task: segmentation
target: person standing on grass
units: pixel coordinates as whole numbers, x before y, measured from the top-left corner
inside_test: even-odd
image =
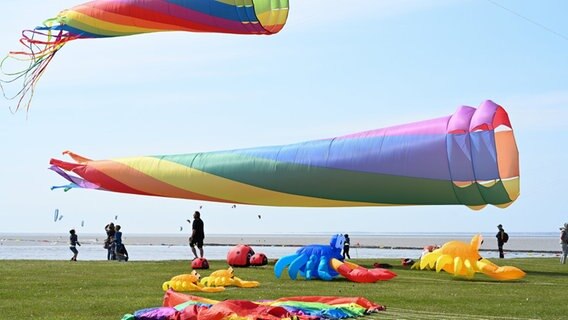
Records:
[[[78,250],[77,250],[76,246],[81,246],[81,245],[78,240],[78,237],[74,229],[72,229],[69,231],[70,235],[70,249],[73,253],[74,254],[72,258],[71,257],[71,261],[77,261]]]
[[[116,259],[118,257],[118,253],[121,249],[122,243],[122,236],[121,227],[120,225],[116,225],[115,227],[114,242],[114,255]]]
[[[189,239],[189,244],[195,259],[198,258],[197,252],[195,246],[199,249],[199,253],[201,258],[205,257],[204,256],[203,246],[204,236],[205,238],[204,231],[204,224],[200,217],[200,211],[195,211],[193,216],[194,220],[192,224],[192,233]],[[190,221],[188,218],[188,224]]]
[[[568,254],[568,223],[564,223],[564,226],[560,228],[561,233],[560,234],[560,242],[562,249],[562,253],[560,259],[560,263],[565,265]]]
[[[508,235],[503,228],[504,227],[500,224],[497,226],[499,231],[498,232],[496,235],[499,253],[499,258],[504,258],[504,253],[503,246],[508,240]]]
[[[115,226],[113,222],[111,222],[105,226],[105,230],[107,235],[107,237],[105,241],[105,247],[107,250],[107,260],[115,260],[115,249],[116,249],[114,240],[115,234],[116,233]]]
[[[342,255],[344,260],[347,256],[347,258],[351,259],[349,252],[350,246],[350,239],[348,234],[345,234],[344,237],[343,253]]]

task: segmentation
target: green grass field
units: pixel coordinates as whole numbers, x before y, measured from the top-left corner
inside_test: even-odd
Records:
[[[312,295],[361,296],[387,307],[387,311],[364,318],[366,319],[568,319],[568,295],[565,290],[568,283],[568,265],[560,265],[557,258],[527,258],[521,259],[492,260],[499,265],[512,265],[523,269],[528,275],[522,280],[510,282],[499,282],[479,273],[473,280],[461,280],[443,272],[423,271],[404,269],[400,266],[400,261],[385,259],[379,262],[392,264],[398,276],[392,280],[369,284],[354,283],[342,278],[330,282],[320,281],[290,280],[286,274],[280,279],[276,279],[273,273],[273,265],[235,269],[235,275],[244,280],[255,280],[261,282],[261,287],[248,289],[229,287],[222,293],[190,293],[218,300],[231,299],[273,299],[287,296]],[[168,261],[119,263],[115,261],[19,261],[5,260],[0,262],[0,319],[121,319],[124,314],[133,312],[139,309],[161,305],[163,294],[161,284],[174,276],[191,271],[188,261]],[[213,271],[227,268],[226,261],[210,261],[211,270],[199,270],[203,278]],[[351,260],[365,267],[370,267],[376,260]]]

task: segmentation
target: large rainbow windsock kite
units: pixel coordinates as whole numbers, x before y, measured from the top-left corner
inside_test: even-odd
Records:
[[[451,116],[331,138],[288,145],[202,153],[137,157],[95,161],[67,152],[77,163],[70,163],[55,159],[50,160],[51,168],[71,182],[66,188],[77,187],[127,193],[230,203],[272,206],[327,207],[407,205],[439,205],[462,204],[479,210],[487,204],[505,208],[519,196],[519,161],[518,152],[508,115],[502,107],[488,100],[477,108],[462,106]]]
[[[5,77],[0,79],[0,88],[7,99],[17,101],[16,111],[23,103],[28,109],[37,82],[54,56],[67,42],[78,39],[95,38],[103,38],[168,31],[208,32],[238,34],[262,34],[269,35],[279,32],[285,24],[288,16],[288,0],[94,0],[62,11],[54,18],[44,21],[43,25],[31,30],[23,30],[20,42],[24,47],[24,51],[12,51],[0,63],[1,72]],[[24,69],[17,71],[6,71],[4,65],[8,58],[25,61],[30,64]],[[6,93],[2,84],[13,82],[22,82],[22,88],[12,96]]]

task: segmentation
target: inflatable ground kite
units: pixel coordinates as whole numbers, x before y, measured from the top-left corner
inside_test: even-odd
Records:
[[[244,288],[252,288],[257,287],[261,284],[257,281],[246,281],[234,276],[234,271],[232,267],[230,267],[227,269],[218,270],[213,272],[208,276],[201,279],[200,283],[205,286],[210,287],[217,287],[234,286]]]
[[[368,269],[354,263],[345,261],[341,261],[336,259],[331,259],[330,263],[333,269],[341,275],[351,281],[359,283],[373,283],[378,281],[382,281],[389,280],[397,276],[397,274],[391,271],[384,268],[376,268]]]
[[[253,266],[263,266],[268,264],[268,260],[267,256],[263,253],[255,253],[250,259],[250,265]]]
[[[323,245],[315,244],[306,246],[299,249],[293,254],[282,257],[277,261],[274,267],[275,277],[279,278],[287,267],[290,279],[295,280],[300,276],[308,280],[318,279],[329,281],[341,275],[353,282],[366,283],[370,283],[394,278],[396,274],[388,270],[380,268],[368,269],[360,266],[354,263],[344,262],[341,253],[341,248],[343,248],[344,235],[333,235],[329,245]]]
[[[238,244],[230,249],[227,254],[227,264],[233,267],[238,267],[261,266],[268,264],[268,259],[265,254],[261,253],[257,253],[248,245]]]
[[[220,292],[225,290],[224,286],[234,286],[244,288],[252,288],[257,287],[261,284],[256,281],[245,281],[235,276],[232,268],[230,266],[229,268],[215,271],[208,276],[203,278],[194,270],[188,274],[183,274],[172,277],[170,280],[163,283],[162,288],[165,291],[172,289],[176,291],[187,291],[216,292]]]
[[[413,205],[451,205],[462,204],[474,209],[480,209],[489,204],[505,208],[519,196],[519,167],[518,152],[508,116],[503,108],[491,101],[486,101],[477,108],[462,106],[451,116],[320,140],[288,145],[213,152],[124,158],[96,161],[65,151],[76,163],[66,162],[51,158],[52,169],[71,182],[66,188],[76,187],[126,193],[230,203],[271,206],[324,207]]]
[[[317,320],[321,319],[334,320],[359,317],[385,310],[386,308],[361,297],[306,296],[290,297],[273,300],[250,301],[244,300],[229,300],[219,301],[183,294],[168,290],[165,294],[162,307],[141,309],[131,314],[125,314],[122,320],[143,320],[182,319],[215,319],[219,320],[238,319],[306,319]]]
[[[32,97],[35,85],[56,53],[68,42],[79,39],[105,38],[166,31],[208,32],[238,34],[273,34],[279,32],[285,24],[288,16],[288,0],[94,0],[62,11],[54,18],[46,20],[43,25],[31,30],[23,30],[20,42],[24,47],[23,51],[11,51],[7,57],[28,62],[28,67],[15,73],[4,69],[5,58],[0,64],[4,78],[0,78],[0,86],[6,98],[17,100],[16,111],[22,104],[28,109]],[[21,81],[22,87],[14,96],[7,96],[1,84]]]
[[[443,270],[456,276],[470,279],[474,277],[475,273],[482,273],[496,280],[516,280],[525,277],[525,272],[513,266],[506,266],[500,267],[479,255],[479,248],[483,240],[482,235],[475,235],[472,239],[470,244],[459,241],[452,241],[445,243],[442,247],[424,255],[420,261],[420,268],[424,269],[428,268],[431,269],[435,268],[437,272]]]
[[[170,280],[163,283],[162,288],[165,291],[172,289],[176,291],[189,291],[212,292],[220,292],[226,289],[223,287],[211,287],[205,286],[200,283],[200,274],[193,270],[190,274],[185,274],[174,276]]]
[[[192,269],[209,269],[209,263],[207,259],[205,258],[197,258],[191,261],[191,265]]]
[[[333,235],[328,245],[313,244],[305,246],[297,250],[296,253],[279,258],[274,267],[274,274],[278,279],[287,267],[289,276],[292,280],[296,280],[299,275],[304,278],[310,280],[312,279],[331,280],[340,274],[334,269],[330,263],[332,259],[338,259],[343,260],[341,253],[343,247],[344,239],[343,235]]]
[[[227,264],[233,267],[247,267],[251,265],[250,260],[255,253],[251,247],[247,245],[240,244],[233,247],[228,251],[227,256]]]

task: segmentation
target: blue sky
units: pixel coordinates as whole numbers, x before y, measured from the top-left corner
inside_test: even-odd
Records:
[[[501,222],[509,232],[553,232],[568,219],[563,186],[566,180],[568,117],[568,2],[562,0],[394,1],[358,0],[343,2],[316,0],[293,0],[286,28],[274,36],[245,36],[173,32],[109,39],[81,40],[68,43],[55,57],[37,88],[30,112],[9,113],[7,101],[0,102],[0,135],[2,142],[0,232],[64,233],[73,226],[81,233],[102,232],[104,226],[117,215],[125,233],[179,233],[179,226],[189,229],[185,221],[200,205],[208,234],[375,232],[493,232]],[[300,142],[450,115],[461,105],[477,106],[487,98],[496,101],[509,112],[520,153],[521,173],[521,197],[507,209],[489,207],[477,212],[462,206],[423,206],[379,208],[278,208],[220,204],[82,190],[50,191],[50,186],[64,184],[63,179],[47,169],[50,157],[64,158],[60,153],[66,149],[94,159],[221,150]],[[30,29],[64,9],[82,3],[75,0],[24,0],[3,4],[0,53],[17,49],[21,29]],[[56,224],[52,218],[56,207],[64,217]]]

